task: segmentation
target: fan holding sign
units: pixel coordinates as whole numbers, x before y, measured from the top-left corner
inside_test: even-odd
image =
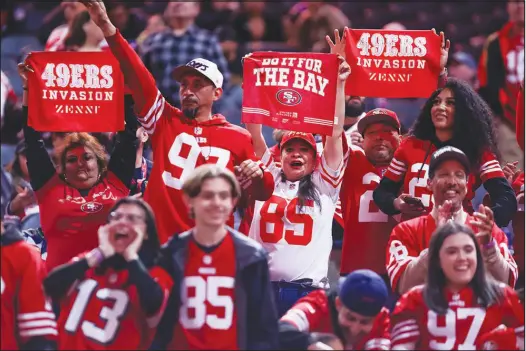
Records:
[[[344,156],[347,152],[347,145],[342,140],[345,105],[344,89],[346,80],[350,73],[350,69],[344,58],[345,41],[340,40],[339,32],[335,29],[335,44],[327,35],[327,40],[331,48],[331,55],[339,61],[339,70],[332,75],[325,75],[324,78],[336,81],[335,112],[337,122],[331,135],[326,138],[322,155],[317,154],[314,136],[308,133],[289,131],[284,134],[280,146],[282,168],[274,163],[261,132],[261,124],[247,124],[247,128],[252,136],[256,153],[260,157],[274,177],[275,189],[271,198],[266,201],[256,201],[249,236],[262,244],[269,253],[270,273],[277,299],[278,311],[282,314],[291,307],[296,300],[310,291],[327,285],[328,260],[332,246],[331,226],[345,167]],[[289,288],[297,293],[295,297],[284,301],[280,295],[280,288]],[[294,257],[294,264],[289,260]],[[325,103],[330,106],[331,101]]]

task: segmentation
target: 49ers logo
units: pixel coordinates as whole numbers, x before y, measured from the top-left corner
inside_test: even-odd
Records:
[[[96,213],[102,210],[103,206],[103,205],[97,202],[89,202],[82,205],[81,204],[81,209],[83,212],[92,213]]]
[[[279,102],[284,105],[290,106],[294,106],[299,104],[302,100],[302,96],[296,91],[291,89],[281,89],[276,93],[276,97]]]

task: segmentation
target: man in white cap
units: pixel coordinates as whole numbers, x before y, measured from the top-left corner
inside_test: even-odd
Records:
[[[155,213],[160,243],[164,244],[172,234],[185,232],[195,226],[183,201],[181,189],[185,180],[199,164],[214,163],[236,172],[239,180],[244,189],[243,196],[252,196],[258,200],[266,200],[271,196],[274,189],[274,182],[271,174],[264,170],[254,152],[250,134],[244,129],[228,122],[224,116],[212,113],[212,104],[222,97],[223,76],[213,62],[200,58],[193,59],[185,65],[177,67],[173,72],[173,76],[180,84],[179,96],[182,103],[182,110],[170,105],[161,94],[154,79],[134,50],[122,36],[109,19],[103,2],[96,0],[83,0],[92,19],[102,30],[112,52],[120,63],[124,76],[126,85],[130,88],[135,104],[135,111],[141,124],[150,137],[152,143],[154,163],[144,197]],[[210,211],[220,211],[216,207]],[[229,224],[233,225],[233,218]]]

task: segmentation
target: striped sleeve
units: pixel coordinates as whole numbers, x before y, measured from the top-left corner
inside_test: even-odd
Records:
[[[389,339],[381,338],[375,338],[375,339],[368,340],[364,347],[364,350],[390,350],[391,348],[391,342]]]
[[[20,337],[24,343],[32,337],[43,336],[51,340],[55,340],[57,335],[57,327],[55,317],[50,304],[45,295],[42,282],[46,274],[45,263],[41,258],[38,250],[28,245],[29,260],[25,262],[25,265],[18,293],[18,305],[17,324]]]
[[[274,158],[272,154],[268,148],[267,148],[261,159],[261,162],[264,168],[265,167],[273,176],[275,181],[281,172],[281,167],[280,167],[275,163]]]
[[[484,182],[493,178],[504,178],[505,176],[501,168],[499,163],[494,154],[488,151],[485,151],[482,156],[481,162],[480,163],[481,165],[479,169],[479,176],[483,183]]]
[[[404,349],[408,350],[415,349],[420,338],[420,329],[416,311],[417,307],[415,298],[417,294],[421,293],[421,285],[410,290],[399,299],[391,315],[391,329],[390,333],[391,347],[392,350],[397,350]]]
[[[509,251],[507,238],[504,232],[495,225],[494,224],[492,235],[498,246],[500,253],[504,259],[508,266],[509,270],[509,278],[508,282],[509,286],[514,287],[518,277],[518,268],[517,264],[512,256]]]
[[[403,180],[406,172],[407,172],[407,165],[402,156],[402,152],[398,153],[399,150],[397,150],[384,176],[395,182],[399,182]]]
[[[308,294],[297,301],[292,308],[287,311],[283,317],[281,317],[280,322],[286,322],[291,324],[300,331],[305,332],[309,332],[316,331],[321,323],[328,314],[328,302],[326,292],[322,290],[318,290]]]
[[[346,163],[347,159],[342,159],[338,167],[334,170],[329,167],[322,152],[321,157],[321,160],[318,168],[314,171],[313,176],[313,181],[323,194],[331,197],[335,204],[338,200],[339,194],[343,179]]]
[[[398,284],[400,279],[410,262],[416,259],[420,253],[416,248],[412,247],[410,238],[411,236],[412,228],[406,224],[408,223],[402,222],[395,227],[391,233],[387,247],[386,258],[386,268],[393,291],[398,291]]]
[[[155,132],[157,124],[163,114],[168,114],[169,109],[175,115],[180,114],[180,111],[169,105],[161,94],[157,87],[156,82],[135,51],[119,32],[114,35],[106,39],[113,54],[119,62],[124,76],[126,85],[129,87],[134,100],[135,106],[134,108],[139,121],[147,133],[151,135]]]

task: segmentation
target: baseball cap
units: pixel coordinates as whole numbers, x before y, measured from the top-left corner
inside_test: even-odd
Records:
[[[452,59],[451,57],[452,62],[456,62],[468,66],[470,69],[477,70],[477,65],[475,60],[471,54],[464,52],[460,51],[453,54]]]
[[[362,269],[354,271],[345,277],[340,287],[339,297],[344,306],[350,310],[364,316],[372,317],[377,315],[385,304],[388,296],[388,289],[383,279],[376,273],[367,269]]]
[[[293,131],[287,131],[283,136],[280,143],[280,149],[289,141],[293,139],[300,139],[306,141],[315,151],[317,150],[316,146],[316,142],[314,137],[313,134]]]
[[[222,88],[223,80],[223,75],[219,70],[216,64],[210,61],[203,58],[197,58],[190,61],[185,65],[179,66],[174,69],[173,74],[174,78],[179,82],[185,74],[190,73],[198,73],[204,76],[213,82],[216,88]]]
[[[370,111],[362,118],[358,121],[357,128],[358,132],[363,135],[365,130],[369,125],[377,123],[382,123],[390,125],[400,132],[400,123],[396,113],[390,110],[382,108],[378,108]]]
[[[432,178],[436,170],[441,163],[447,160],[457,160],[464,167],[467,174],[469,173],[470,169],[470,163],[468,158],[463,151],[457,148],[450,146],[446,146],[439,149],[432,154],[429,165],[429,174]]]

